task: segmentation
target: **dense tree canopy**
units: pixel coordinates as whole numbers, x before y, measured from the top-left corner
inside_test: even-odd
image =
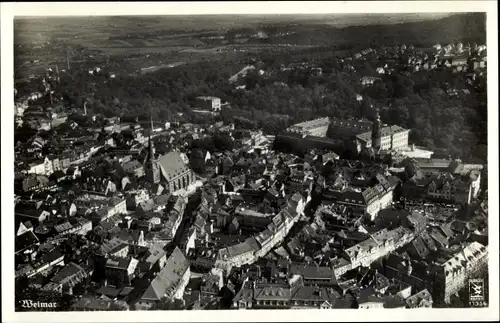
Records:
[[[386,26],[358,27],[317,32],[313,29],[300,33],[274,38],[273,42],[285,41],[291,44],[294,37],[304,37],[304,33],[312,37],[309,43],[322,46],[299,49],[263,49],[258,54],[249,51],[231,60],[223,55],[212,58],[144,74],[118,74],[114,77],[105,69],[90,75],[86,70],[74,70],[69,74],[62,74],[60,83],[52,82],[51,86],[62,98],[62,105],[81,114],[85,101],[90,114],[102,114],[107,117],[120,116],[125,120],[148,120],[150,111],[154,120],[195,122],[209,125],[217,121],[234,122],[238,128],[261,128],[267,133],[276,134],[294,123],[321,116],[350,117],[372,117],[372,105],[381,108],[383,123],[396,124],[412,130],[410,139],[413,143],[431,148],[448,148],[453,155],[484,160],[487,134],[486,77],[480,76],[471,85],[465,72],[453,73],[447,69],[414,71],[406,67],[407,56],[403,55],[393,60],[396,68],[391,74],[378,74],[377,69],[386,64],[387,58],[380,59],[376,56],[360,59],[352,59],[358,50],[367,46],[393,48],[393,40],[400,44],[416,37],[425,38],[422,34],[403,33],[410,24],[405,24],[396,28]],[[194,114],[195,98],[201,95],[217,96],[229,104],[219,116]],[[421,31],[432,40],[459,41],[442,36],[458,34],[442,21],[455,21],[447,18],[434,23],[416,23]],[[339,50],[338,46],[322,40],[330,33],[345,37],[349,29],[350,42],[344,44],[347,50]],[[370,86],[361,86],[360,79],[364,76],[376,76],[381,79]],[[478,17],[469,14],[460,26],[464,30],[469,30]],[[362,31],[371,33],[373,45],[357,39]],[[90,121],[74,114],[68,119],[84,126]],[[246,66],[252,66],[244,76],[229,80]],[[475,30],[470,41],[481,41],[482,31]],[[321,67],[324,73],[311,73],[311,67]],[[41,84],[37,81],[30,85],[35,91]],[[292,63],[306,67],[284,68]],[[16,134],[16,138],[24,139],[28,135]],[[450,95],[450,90],[458,90],[457,95]],[[28,85],[24,84],[21,89],[25,92]],[[363,101],[357,100],[361,94]]]

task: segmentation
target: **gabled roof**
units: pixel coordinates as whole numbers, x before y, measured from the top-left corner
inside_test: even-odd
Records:
[[[137,169],[142,167],[143,166],[139,163],[140,162],[136,160],[132,160],[128,162],[127,162],[122,165],[122,169],[123,168],[125,172],[133,172]]]
[[[195,219],[194,226],[201,229],[206,224],[206,220],[199,214],[197,214]]]
[[[148,251],[149,256],[147,257],[145,261],[152,264],[156,263],[159,259],[165,255],[166,253],[162,246],[162,244],[157,242],[152,245],[151,246]]]
[[[169,194],[163,194],[153,198],[154,203],[157,205],[164,205],[168,204],[169,200],[171,195]]]
[[[411,244],[413,247],[417,255],[420,259],[424,259],[428,256],[429,252],[428,248],[427,248],[425,243],[422,239],[421,237],[418,237],[412,241]]]
[[[126,270],[132,260],[132,258],[130,257],[125,257],[127,258],[121,257],[110,257],[106,262],[106,267],[118,268],[119,269]]]
[[[144,300],[161,300],[165,296],[170,299],[176,291],[176,287],[186,271],[189,269],[190,263],[178,247],[176,247],[168,259],[165,266],[151,283],[141,298]]]
[[[163,175],[167,180],[167,181],[177,177],[189,171],[189,169],[179,152],[170,152],[160,157],[158,161]]]
[[[113,253],[122,249],[128,247],[128,244],[123,241],[122,240],[115,237],[115,238],[112,239],[104,243],[101,247],[101,251],[106,254],[109,253]]]
[[[370,288],[362,289],[360,290],[357,299],[358,304],[369,303],[375,302],[378,303],[383,303],[383,301],[381,298],[377,297],[375,292],[373,288],[369,287]]]
[[[334,280],[335,276],[333,270],[329,267],[325,266],[321,266],[302,264],[293,264],[291,267],[291,272],[295,274],[303,276],[306,279],[329,280]]]
[[[254,298],[257,300],[281,300],[286,301],[290,299],[291,295],[291,289],[287,286],[266,284],[262,284],[255,287],[254,292]]]
[[[39,241],[36,235],[31,231],[27,231],[22,234],[18,236],[16,236],[15,241],[15,248],[16,252],[22,251],[23,250],[39,242]]]
[[[80,266],[72,262],[71,262],[63,268],[53,279],[52,277],[52,282],[61,283],[65,283],[66,279],[70,278],[75,275],[84,271],[84,269]]]
[[[430,293],[427,289],[425,289],[411,296],[406,299],[406,303],[411,307],[419,307],[420,303],[423,301],[432,302],[432,297]]]

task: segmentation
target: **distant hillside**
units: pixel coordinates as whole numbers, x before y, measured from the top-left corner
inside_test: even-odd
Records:
[[[326,27],[314,30],[309,30],[271,39],[273,43],[307,44],[316,45],[365,46],[388,45],[404,43],[425,46],[432,45],[438,42],[442,43],[455,42],[469,42],[486,43],[486,15],[483,13],[467,13],[465,14],[458,14],[439,19],[414,22],[408,22],[396,24],[389,24],[354,26],[349,26],[344,28]]]

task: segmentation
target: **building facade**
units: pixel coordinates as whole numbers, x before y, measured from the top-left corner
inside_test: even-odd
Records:
[[[175,248],[175,249],[168,259],[164,267],[152,281],[149,286],[140,298],[136,304],[137,308],[147,309],[163,301],[164,298],[172,300],[175,299],[182,299],[186,287],[189,282],[191,272],[190,271],[190,263],[179,248]]]
[[[158,161],[159,168],[161,172],[162,180],[167,185],[165,185],[169,192],[173,193],[187,188],[197,180],[195,174],[188,166],[184,161],[180,153],[174,151],[160,157]]]
[[[395,150],[406,149],[408,146],[409,130],[400,127],[396,125],[391,126],[382,126],[380,129],[380,141],[376,140],[376,145],[380,144],[379,150]],[[356,136],[358,153],[364,148],[378,148],[373,146],[373,137],[372,132],[366,132]]]
[[[124,258],[120,257],[113,257],[106,260],[105,271],[105,276],[108,284],[121,287],[124,286],[130,286],[131,282],[134,277],[134,272],[139,261],[131,257]]]
[[[487,270],[488,258],[488,247],[476,242],[469,243],[459,251],[453,255],[445,262],[438,266],[437,275],[434,288],[434,293],[437,299],[450,304],[450,297],[466,286],[469,279],[475,277]]]
[[[345,250],[343,256],[350,264],[349,269],[354,269],[361,266],[368,267],[376,260],[387,255],[391,252],[409,243],[415,236],[413,232],[402,227],[397,228],[389,231],[384,229],[370,235],[371,237]],[[339,265],[345,266],[345,264],[339,263]]]
[[[320,137],[326,137],[330,123],[328,116],[324,118],[320,118],[300,123],[296,124],[292,126],[287,129],[288,132],[297,133],[303,135],[315,136]]]
[[[221,111],[221,99],[216,97],[210,96],[200,96],[196,98],[196,108],[200,110],[210,111],[214,112],[218,112]]]
[[[287,234],[303,213],[306,201],[300,194],[296,193],[290,199],[285,208],[280,211],[277,215],[273,217],[272,222],[268,224],[266,229],[260,233],[247,239],[243,242],[236,245],[220,249],[217,257],[216,266],[229,272],[233,266],[241,266],[245,264],[250,264],[254,262],[259,258],[264,256],[279,243],[283,241]]]

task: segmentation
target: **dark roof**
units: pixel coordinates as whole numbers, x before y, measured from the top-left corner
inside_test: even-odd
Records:
[[[429,251],[425,243],[421,237],[416,237],[411,243],[415,251],[417,256],[422,259],[425,259],[429,253]]]
[[[383,301],[381,298],[377,297],[373,288],[369,287],[370,288],[362,289],[360,290],[359,295],[357,299],[358,304],[371,302],[375,302],[382,303]]]
[[[180,249],[176,247],[168,259],[165,266],[151,283],[140,299],[159,300],[165,295],[168,297],[174,296],[171,294],[175,285],[177,285],[184,274],[189,268],[190,264]]]
[[[101,246],[101,251],[105,253],[105,254],[109,253],[113,253],[123,249],[124,248],[128,247],[128,244],[121,240],[122,239],[113,238],[113,239],[106,242]]]
[[[113,303],[116,304],[114,301],[105,299],[98,298],[94,296],[87,296],[89,297],[84,297],[80,299],[75,303],[71,306],[74,308],[79,309],[84,308],[90,310],[105,311],[112,310],[111,306]]]
[[[106,267],[111,267],[121,269],[127,269],[129,264],[131,260],[131,258],[127,257],[128,258],[120,257],[110,257],[106,262]]]
[[[347,120],[343,119],[331,118],[330,129],[331,132],[337,135],[348,136],[352,136],[372,130],[372,122],[365,120]]]
[[[384,308],[404,308],[406,307],[406,303],[401,297],[397,296],[389,295],[390,296],[386,296],[383,298],[384,304]]]
[[[42,256],[41,259],[43,263],[48,263],[52,262],[56,260],[62,256],[64,256],[64,254],[62,252],[60,247],[56,247],[56,248],[50,251]]]
[[[441,230],[445,236],[445,237],[450,238],[452,238],[454,235],[454,233],[452,229],[450,224],[446,223],[447,224],[442,224],[440,227]]]
[[[447,246],[448,244],[448,242],[445,236],[439,231],[435,229],[433,229],[430,234],[431,237],[438,243],[443,246]]]
[[[295,292],[291,298],[292,301],[329,301],[337,295],[330,294],[326,288],[319,288],[312,286],[300,286]]]
[[[291,290],[288,286],[279,284],[258,284],[254,289],[254,298],[257,300],[281,300],[285,301],[291,298]]]
[[[136,160],[131,160],[131,161],[124,163],[122,166],[125,172],[133,172],[137,169],[142,167],[142,165]]]
[[[291,268],[291,272],[294,274],[300,275],[307,279],[327,280],[331,280],[335,278],[334,272],[330,267],[302,264],[292,264]]]
[[[52,281],[56,283],[64,283],[66,279],[72,276],[84,271],[84,269],[80,266],[72,262],[71,262],[63,268],[53,279],[52,277]]]
[[[154,203],[157,205],[164,205],[168,204],[169,200],[171,195],[169,194],[163,194],[153,198]]]
[[[417,307],[420,303],[420,302],[424,300],[427,301],[432,301],[432,297],[428,290],[426,289],[423,290],[411,296],[406,299],[406,303],[411,307]]]
[[[33,228],[33,223],[32,225],[31,221],[27,220],[29,221],[27,221],[23,223],[26,228],[28,229]]]
[[[104,295],[109,297],[113,299],[117,297],[120,293],[121,291],[122,290],[111,286],[103,286],[97,290],[96,293],[97,294]]]
[[[27,231],[20,235],[15,237],[15,247],[16,253],[22,251],[27,248],[39,242],[39,241],[36,235],[31,231]]]

